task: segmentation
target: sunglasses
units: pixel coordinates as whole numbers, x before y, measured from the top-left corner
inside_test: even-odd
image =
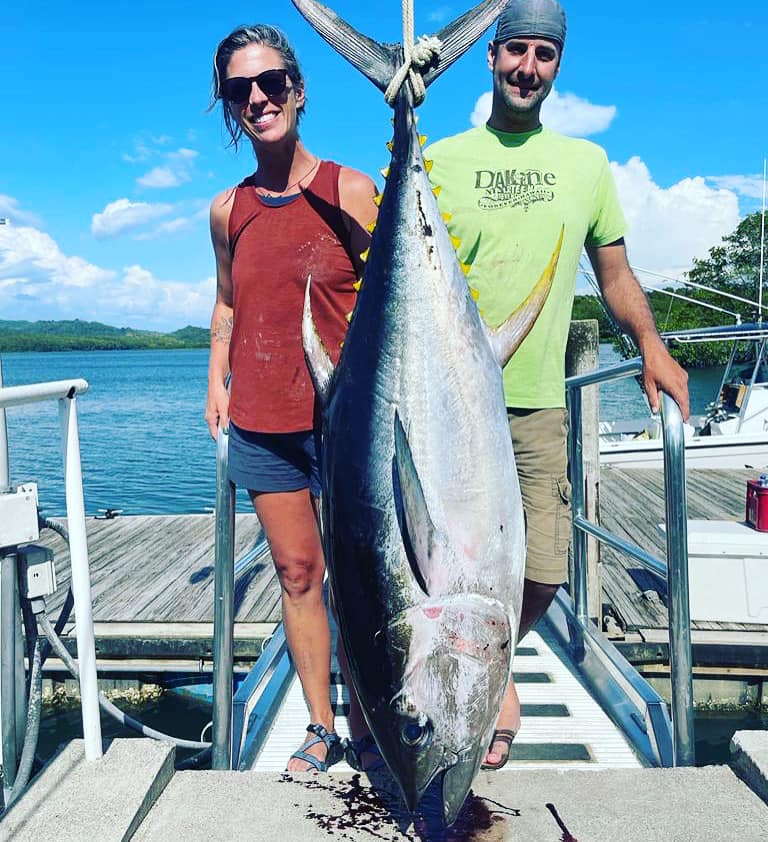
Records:
[[[287,87],[287,69],[282,68],[266,70],[254,77],[233,77],[225,79],[221,84],[221,97],[236,105],[241,105],[249,100],[253,82],[257,83],[261,91],[268,97],[276,97],[284,93]]]

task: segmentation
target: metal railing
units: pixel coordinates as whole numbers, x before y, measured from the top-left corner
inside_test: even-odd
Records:
[[[235,508],[235,488],[228,478],[228,433],[220,425],[217,437],[216,495],[214,562],[215,566],[213,672],[212,767],[216,771],[232,769],[232,724],[234,633],[234,598],[235,576],[234,546]]]
[[[10,488],[10,476],[7,435],[5,424],[5,409],[19,406],[53,400],[58,401],[63,459],[67,523],[69,538],[72,588],[75,616],[82,717],[86,760],[96,760],[102,756],[102,747],[90,581],[76,400],[76,396],[88,391],[88,383],[81,379],[66,380],[9,387],[3,387],[0,378],[0,491],[7,492]],[[17,635],[15,617],[17,608],[14,600],[0,618],[2,637]],[[2,719],[4,735],[10,717],[16,715],[3,704]],[[2,563],[7,567],[9,556]]]
[[[576,621],[590,639],[597,638],[588,615],[587,572],[587,535],[591,536],[632,557],[648,570],[668,582],[671,687],[672,732],[673,740],[671,761],[674,766],[694,765],[694,749],[692,665],[688,578],[687,509],[685,481],[685,456],[683,418],[677,405],[668,395],[662,393],[661,410],[663,443],[666,522],[666,563],[634,544],[621,538],[586,518],[585,483],[583,461],[582,398],[581,389],[587,386],[610,382],[640,373],[643,369],[640,357],[608,368],[569,378],[566,382],[570,422],[569,454],[572,488],[574,578],[572,590]],[[619,671],[624,673],[624,659],[616,652],[615,664],[621,660]],[[665,751],[657,751],[660,762],[664,764]]]

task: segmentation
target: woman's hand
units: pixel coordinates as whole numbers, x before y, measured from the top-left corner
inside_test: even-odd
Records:
[[[223,383],[214,383],[209,385],[205,415],[211,437],[216,441],[219,427],[227,430],[229,423],[229,416],[228,412],[229,404],[229,394]]]

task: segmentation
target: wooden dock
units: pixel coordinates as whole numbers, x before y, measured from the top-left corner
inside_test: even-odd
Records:
[[[624,632],[613,641],[635,665],[665,664],[668,660],[668,622],[666,585],[662,580],[641,568],[638,562],[606,546],[602,546],[600,552],[604,607],[614,614]],[[601,468],[599,498],[601,524],[611,531],[639,545],[664,561],[666,552],[664,542],[657,528],[665,519],[663,471]],[[692,621],[693,661],[705,672],[724,677],[732,667],[742,674],[754,672],[765,676],[768,665],[768,624],[750,624],[727,622]],[[746,481],[754,476],[754,470],[696,470],[686,471],[688,519],[744,521]]]
[[[120,516],[110,519],[88,518],[87,529],[98,658],[147,660],[210,659],[213,631],[213,577],[214,517],[204,515]],[[633,663],[665,662],[668,623],[665,584],[631,559],[603,545],[601,552],[603,601],[624,631],[615,641]],[[602,468],[599,501],[602,525],[663,559],[665,550],[656,525],[664,521],[663,471]],[[280,616],[279,589],[269,552],[265,550],[236,582],[235,656],[244,661],[255,659]],[[744,520],[745,482],[754,472],[691,470],[687,474],[688,516],[692,519]],[[768,661],[768,626],[731,623],[693,622],[696,661],[707,662],[713,647],[731,647],[742,659],[733,665],[764,668]],[[50,616],[57,616],[70,581],[69,558],[65,542],[53,532],[44,531],[40,541],[54,549],[59,589],[49,602]],[[254,514],[237,514],[235,559],[240,558],[263,537]],[[66,628],[73,638],[73,622]]]
[[[210,657],[213,627],[214,583],[214,516],[205,515],[121,516],[110,519],[88,518],[86,523],[97,651],[97,658],[177,659]],[[235,591],[235,657],[253,660],[260,652],[262,643],[280,619],[279,588],[269,552],[266,548],[237,579]],[[40,541],[54,550],[58,584],[58,591],[48,602],[50,616],[58,616],[70,583],[70,561],[66,542],[53,531],[44,530]],[[262,530],[254,513],[236,515],[235,562],[262,539]],[[73,638],[73,622],[64,629]]]

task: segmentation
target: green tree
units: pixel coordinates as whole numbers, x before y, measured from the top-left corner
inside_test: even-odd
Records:
[[[686,279],[694,283],[739,296],[755,304],[736,301],[711,292],[693,287],[670,286],[665,289],[693,300],[685,301],[666,294],[662,291],[648,292],[648,300],[660,332],[715,326],[733,322],[736,318],[705,306],[712,305],[738,314],[742,322],[753,322],[758,318],[757,305],[759,293],[761,214],[756,212],[745,217],[733,232],[725,236],[720,244],[710,248],[708,258],[694,260],[692,269],[686,275]],[[732,346],[722,343],[672,344],[670,349],[673,356],[686,368],[705,367],[726,363]],[[577,296],[574,306],[574,318],[599,317],[594,310],[600,304],[594,296]],[[605,319],[600,317],[601,341],[615,340]]]

